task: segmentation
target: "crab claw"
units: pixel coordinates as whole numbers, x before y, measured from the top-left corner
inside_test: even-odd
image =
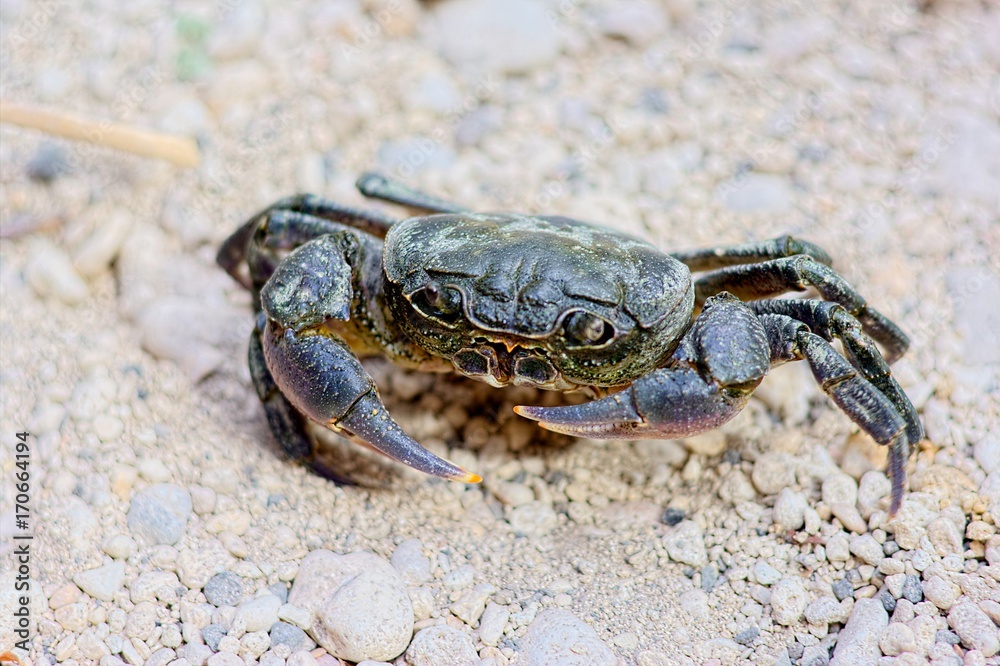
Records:
[[[285,397],[301,412],[314,421],[386,456],[424,473],[446,479],[470,483],[481,482],[481,477],[435,455],[406,434],[391,417],[379,397],[373,380],[346,343],[333,333],[323,328],[310,329],[297,333],[290,329],[282,329],[268,320],[262,333],[264,356],[275,382]]]
[[[432,453],[406,434],[390,416],[376,393],[372,390],[359,399],[344,416],[337,421],[324,424],[332,429],[344,431],[352,440],[421,472],[449,480],[470,483],[479,483],[483,477],[466,470]]]
[[[601,439],[682,438],[720,426],[735,416],[749,399],[750,391],[725,389],[706,381],[694,370],[685,368],[663,368],[643,377],[624,390],[601,399],[577,405],[557,407],[518,406],[514,408],[517,414],[536,421],[545,429],[569,435]]]

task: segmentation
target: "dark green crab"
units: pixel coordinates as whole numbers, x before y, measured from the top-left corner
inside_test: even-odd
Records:
[[[481,478],[430,453],[402,431],[387,412],[358,356],[379,354],[407,368],[456,372],[498,386],[521,384],[547,389],[588,391],[594,401],[565,407],[516,407],[517,413],[559,433],[597,438],[681,438],[719,426],[738,414],[771,366],[804,358],[826,392],[859,427],[889,449],[889,471],[893,484],[891,513],[900,507],[909,448],[924,436],[914,408],[887,366],[906,351],[908,339],[897,326],[875,310],[830,266],[830,257],[815,245],[789,238],[668,255],[627,234],[563,217],[496,213],[474,213],[375,174],[365,174],[357,183],[362,193],[427,213],[398,222],[376,211],[351,208],[315,196],[299,195],[280,200],[245,223],[221,247],[217,262],[256,296],[257,320],[248,351],[251,373],[277,442],[290,456],[316,464],[303,416],[425,473],[471,483]],[[812,287],[825,299],[777,299],[772,297]],[[843,343],[846,359],[829,344],[835,338]]]

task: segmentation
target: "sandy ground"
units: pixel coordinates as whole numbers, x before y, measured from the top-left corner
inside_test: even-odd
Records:
[[[23,663],[338,663],[300,631],[234,627],[234,608],[268,595],[283,597],[308,551],[369,552],[392,560],[410,594],[418,637],[432,627],[451,626],[438,652],[416,641],[398,664],[740,663],[996,663],[1000,564],[1000,320],[1000,13],[992,3],[942,1],[920,11],[912,3],[574,2],[444,0],[429,7],[406,1],[155,3],[64,5],[3,0],[1,92],[8,99],[198,138],[204,162],[193,171],[7,126],[1,128],[0,378],[3,559],[0,648],[14,645],[18,535],[30,534],[31,650],[17,652]],[[279,458],[245,368],[250,299],[212,263],[217,245],[250,213],[289,193],[306,190],[360,205],[353,178],[371,167],[476,208],[557,212],[606,223],[674,249],[798,234],[830,250],[841,273],[913,337],[912,350],[894,369],[926,423],[928,438],[910,460],[911,489],[899,521],[886,524],[884,455],[825,398],[802,366],[776,369],[742,415],[720,431],[683,442],[601,442],[548,435],[512,414],[511,405],[560,399],[524,390],[507,391],[370,364],[392,414],[417,440],[484,476],[481,486],[449,484],[411,473],[330,438],[330,457],[364,484],[339,488]],[[134,508],[158,484],[166,484],[179,531],[152,536]],[[16,525],[17,431],[29,431],[29,525]],[[210,575],[235,572],[243,595],[213,603],[204,592]],[[559,633],[532,621],[560,608],[584,622]],[[539,657],[548,638],[560,649],[591,644],[590,656]],[[315,628],[292,602],[280,616]],[[230,633],[209,649],[208,624]]]

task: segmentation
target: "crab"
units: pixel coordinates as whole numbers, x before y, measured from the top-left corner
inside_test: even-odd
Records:
[[[916,411],[888,368],[910,345],[907,336],[832,269],[830,256],[818,246],[792,237],[668,254],[643,240],[612,229],[560,216],[474,212],[372,172],[356,182],[363,195],[411,208],[420,215],[399,221],[379,211],[354,208],[306,193],[281,199],[247,221],[221,247],[216,261],[252,293],[257,315],[248,350],[251,375],[275,439],[286,454],[339,481],[336,472],[318,464],[306,424],[308,419],[431,476],[476,483],[481,477],[433,454],[407,435],[389,414],[360,358],[379,354],[404,367],[437,372],[453,372],[500,387],[512,384],[586,393],[590,400],[573,406],[515,406],[516,413],[558,433],[602,439],[683,438],[720,426],[738,414],[772,366],[805,359],[821,388],[859,428],[888,449],[888,472],[892,482],[890,514],[901,506],[909,449],[924,436]],[[774,298],[785,293],[811,288],[822,298]],[[839,339],[843,355],[830,344]]]

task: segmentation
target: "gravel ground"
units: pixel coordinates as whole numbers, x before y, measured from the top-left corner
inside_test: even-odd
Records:
[[[443,0],[425,7],[410,0],[240,1],[62,5],[3,0],[2,98],[199,138],[204,163],[192,171],[6,126],[0,129],[2,342],[2,565],[0,649],[11,648],[18,609],[15,498],[16,431],[30,431],[30,652],[16,651],[24,664],[297,665],[389,662],[401,665],[937,664],[1000,664],[1000,335],[1000,12],[992,2],[805,2]],[[742,415],[719,431],[682,441],[602,442],[546,434],[512,414],[511,406],[560,400],[522,389],[505,390],[368,363],[394,416],[421,442],[485,477],[481,486],[450,484],[411,473],[330,436],[329,457],[364,483],[339,488],[280,458],[273,447],[245,365],[250,300],[212,261],[217,246],[247,215],[285,194],[304,189],[358,204],[353,178],[372,167],[473,207],[562,213],[606,223],[674,249],[798,234],[831,250],[839,270],[914,340],[894,371],[922,415],[929,436],[910,461],[910,487],[898,518],[887,523],[884,454],[831,405],[800,363],[774,370]]]

